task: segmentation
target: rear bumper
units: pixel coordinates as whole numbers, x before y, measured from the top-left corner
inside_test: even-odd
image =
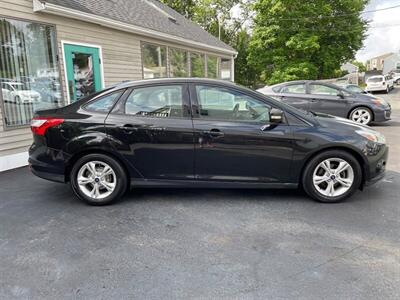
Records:
[[[45,146],[36,146],[34,143],[29,150],[29,167],[32,173],[38,177],[52,181],[64,183],[66,182],[65,173],[65,154],[61,151],[49,148]]]
[[[385,86],[381,85],[383,86],[371,87],[366,87],[365,91],[369,92],[374,91],[386,91],[387,87],[385,84]]]

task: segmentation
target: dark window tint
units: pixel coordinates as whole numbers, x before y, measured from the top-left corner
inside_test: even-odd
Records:
[[[102,97],[97,99],[92,102],[91,102],[84,107],[86,110],[94,112],[108,113],[115,103],[119,98],[121,95],[123,91],[119,91]]]
[[[382,82],[383,81],[383,77],[372,77],[368,79],[367,82],[374,82],[372,83],[376,82],[374,83],[378,82]]]
[[[200,117],[204,119],[224,120],[233,121],[269,122],[269,116],[270,106],[261,101],[252,98],[248,96],[229,89],[204,86],[197,86],[196,88],[200,111]]]
[[[283,93],[303,94],[306,94],[306,89],[305,84],[291,84],[293,85],[288,85],[281,88],[280,92]]]
[[[125,109],[126,114],[148,117],[159,117],[163,118],[174,117],[183,117],[183,99],[182,86],[173,85],[171,86],[161,86],[141,88],[136,89],[131,93],[126,102]]]

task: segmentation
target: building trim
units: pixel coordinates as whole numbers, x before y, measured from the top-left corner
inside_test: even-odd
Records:
[[[195,47],[229,54],[233,55],[237,55],[238,52],[234,50],[225,49],[221,47],[213,46],[169,34],[164,33],[154,30],[130,24],[104,17],[79,11],[50,3],[45,3],[39,0],[33,0],[34,12],[42,12],[71,18],[96,24],[115,29],[140,35],[149,36],[158,39],[189,45]]]
[[[104,63],[102,51],[102,47],[98,45],[89,44],[85,43],[69,41],[65,40],[61,40],[61,43],[64,73],[65,78],[64,80],[66,85],[66,89],[67,103],[71,104],[70,94],[68,82],[68,78],[66,61],[65,56],[65,50],[64,48],[65,44],[72,45],[81,46],[100,49],[99,50],[99,56],[101,61],[100,65],[101,79],[101,83],[102,87],[100,88],[105,88],[104,64]]]
[[[28,164],[28,156],[29,158],[28,152],[21,152],[23,153],[19,153],[0,157],[0,172],[1,172],[21,167],[29,165]]]

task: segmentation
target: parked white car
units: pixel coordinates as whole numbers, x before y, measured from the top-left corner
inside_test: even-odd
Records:
[[[400,72],[393,72],[392,74],[391,72],[393,79],[394,83],[398,85],[400,84]]]
[[[36,91],[29,89],[29,88],[26,84],[17,82],[3,82],[2,84],[1,82],[3,98],[4,101],[13,102],[18,104],[23,103],[32,103],[39,102],[41,99],[41,94]]]
[[[368,78],[366,82],[367,86],[365,90],[368,92],[380,91],[384,91],[388,94],[394,87],[394,82],[393,78],[389,75],[380,75],[376,76],[373,76]]]

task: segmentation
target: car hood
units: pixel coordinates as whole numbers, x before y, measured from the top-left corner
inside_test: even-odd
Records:
[[[352,127],[355,130],[361,130],[366,129],[371,131],[372,130],[369,126],[360,124],[348,119],[343,118],[331,115],[320,113],[314,113],[316,119],[320,125],[320,126],[325,127],[342,126],[347,128],[348,129]]]

